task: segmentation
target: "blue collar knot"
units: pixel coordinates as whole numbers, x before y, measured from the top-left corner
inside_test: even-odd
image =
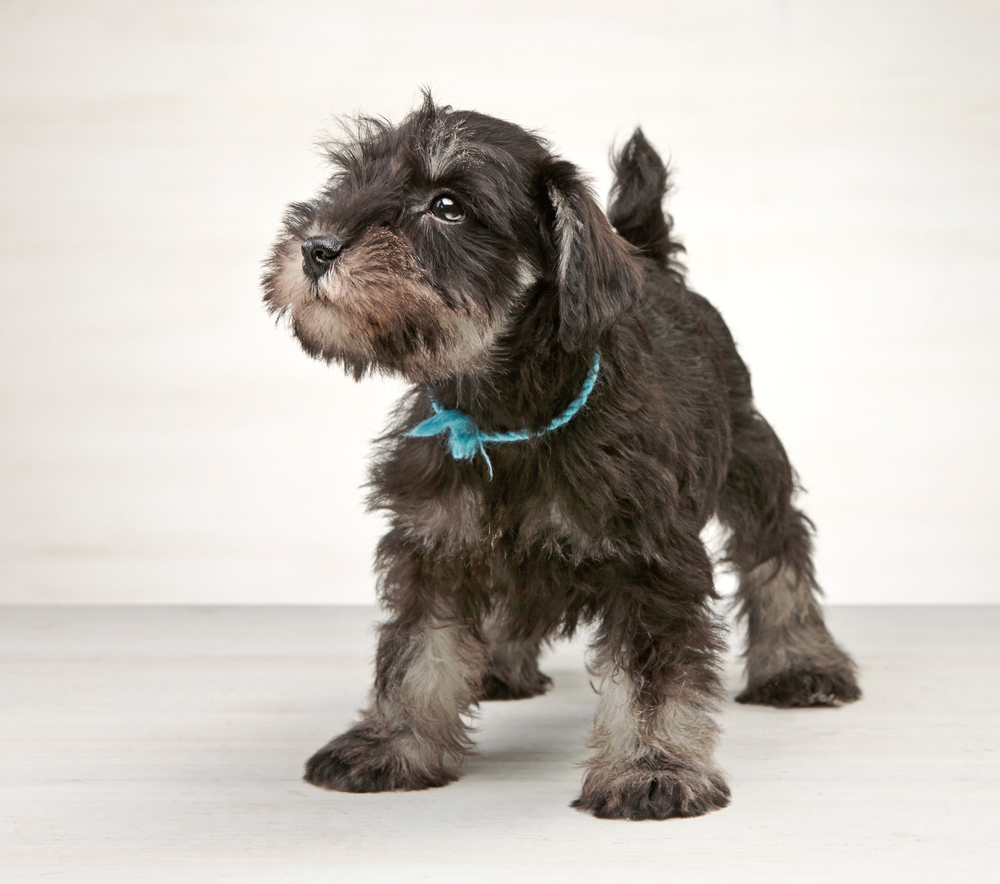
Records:
[[[483,432],[470,416],[461,411],[444,409],[429,390],[431,401],[435,414],[404,434],[409,437],[428,437],[446,433],[451,456],[458,460],[472,460],[478,452],[485,458],[491,479],[493,475],[492,464],[484,446],[488,443],[523,441],[544,435],[568,423],[586,403],[596,383],[600,366],[600,354],[595,354],[592,365],[579,394],[560,415],[553,419],[548,426],[538,431],[522,430],[503,432]]]

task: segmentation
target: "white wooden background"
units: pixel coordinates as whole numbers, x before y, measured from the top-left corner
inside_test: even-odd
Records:
[[[271,323],[259,305],[258,269],[287,201],[308,197],[324,174],[312,145],[337,112],[364,110],[399,118],[428,83],[440,100],[493,113],[541,130],[607,189],[606,151],[638,122],[677,169],[673,212],[688,249],[692,283],[720,306],[754,372],[761,406],[782,435],[809,491],[805,506],[820,527],[819,574],[833,602],[1000,602],[995,563],[1000,521],[1000,417],[1000,6],[991,0],[723,0],[623,3],[543,0],[349,3],[332,0],[207,0],[153,4],[54,1],[0,5],[0,602],[370,602],[370,556],[380,526],[362,513],[363,459],[398,388],[390,383],[355,384],[305,358]]]

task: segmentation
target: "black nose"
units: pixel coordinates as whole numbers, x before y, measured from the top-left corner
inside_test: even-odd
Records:
[[[304,272],[313,279],[319,279],[329,268],[343,249],[344,243],[336,237],[332,236],[310,237],[302,243],[301,250],[304,258],[303,265]]]

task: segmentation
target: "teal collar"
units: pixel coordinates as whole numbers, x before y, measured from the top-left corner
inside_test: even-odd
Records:
[[[428,437],[446,433],[451,455],[458,460],[472,460],[478,452],[485,458],[491,479],[493,474],[491,461],[485,450],[484,444],[523,441],[542,436],[561,427],[570,421],[586,403],[596,383],[600,367],[600,356],[596,353],[580,393],[561,414],[551,421],[549,425],[539,431],[521,430],[505,432],[483,432],[470,416],[459,410],[446,410],[438,402],[432,392],[428,391],[435,414],[404,434],[410,437]]]

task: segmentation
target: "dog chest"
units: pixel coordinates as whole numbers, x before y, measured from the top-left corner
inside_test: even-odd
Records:
[[[567,556],[576,560],[622,554],[612,538],[591,532],[571,516],[565,503],[557,497],[535,497],[516,506],[488,507],[482,490],[473,486],[464,486],[444,495],[429,499],[396,513],[397,521],[409,537],[426,549],[448,554],[502,554],[506,544],[510,553],[523,555],[536,551]]]

